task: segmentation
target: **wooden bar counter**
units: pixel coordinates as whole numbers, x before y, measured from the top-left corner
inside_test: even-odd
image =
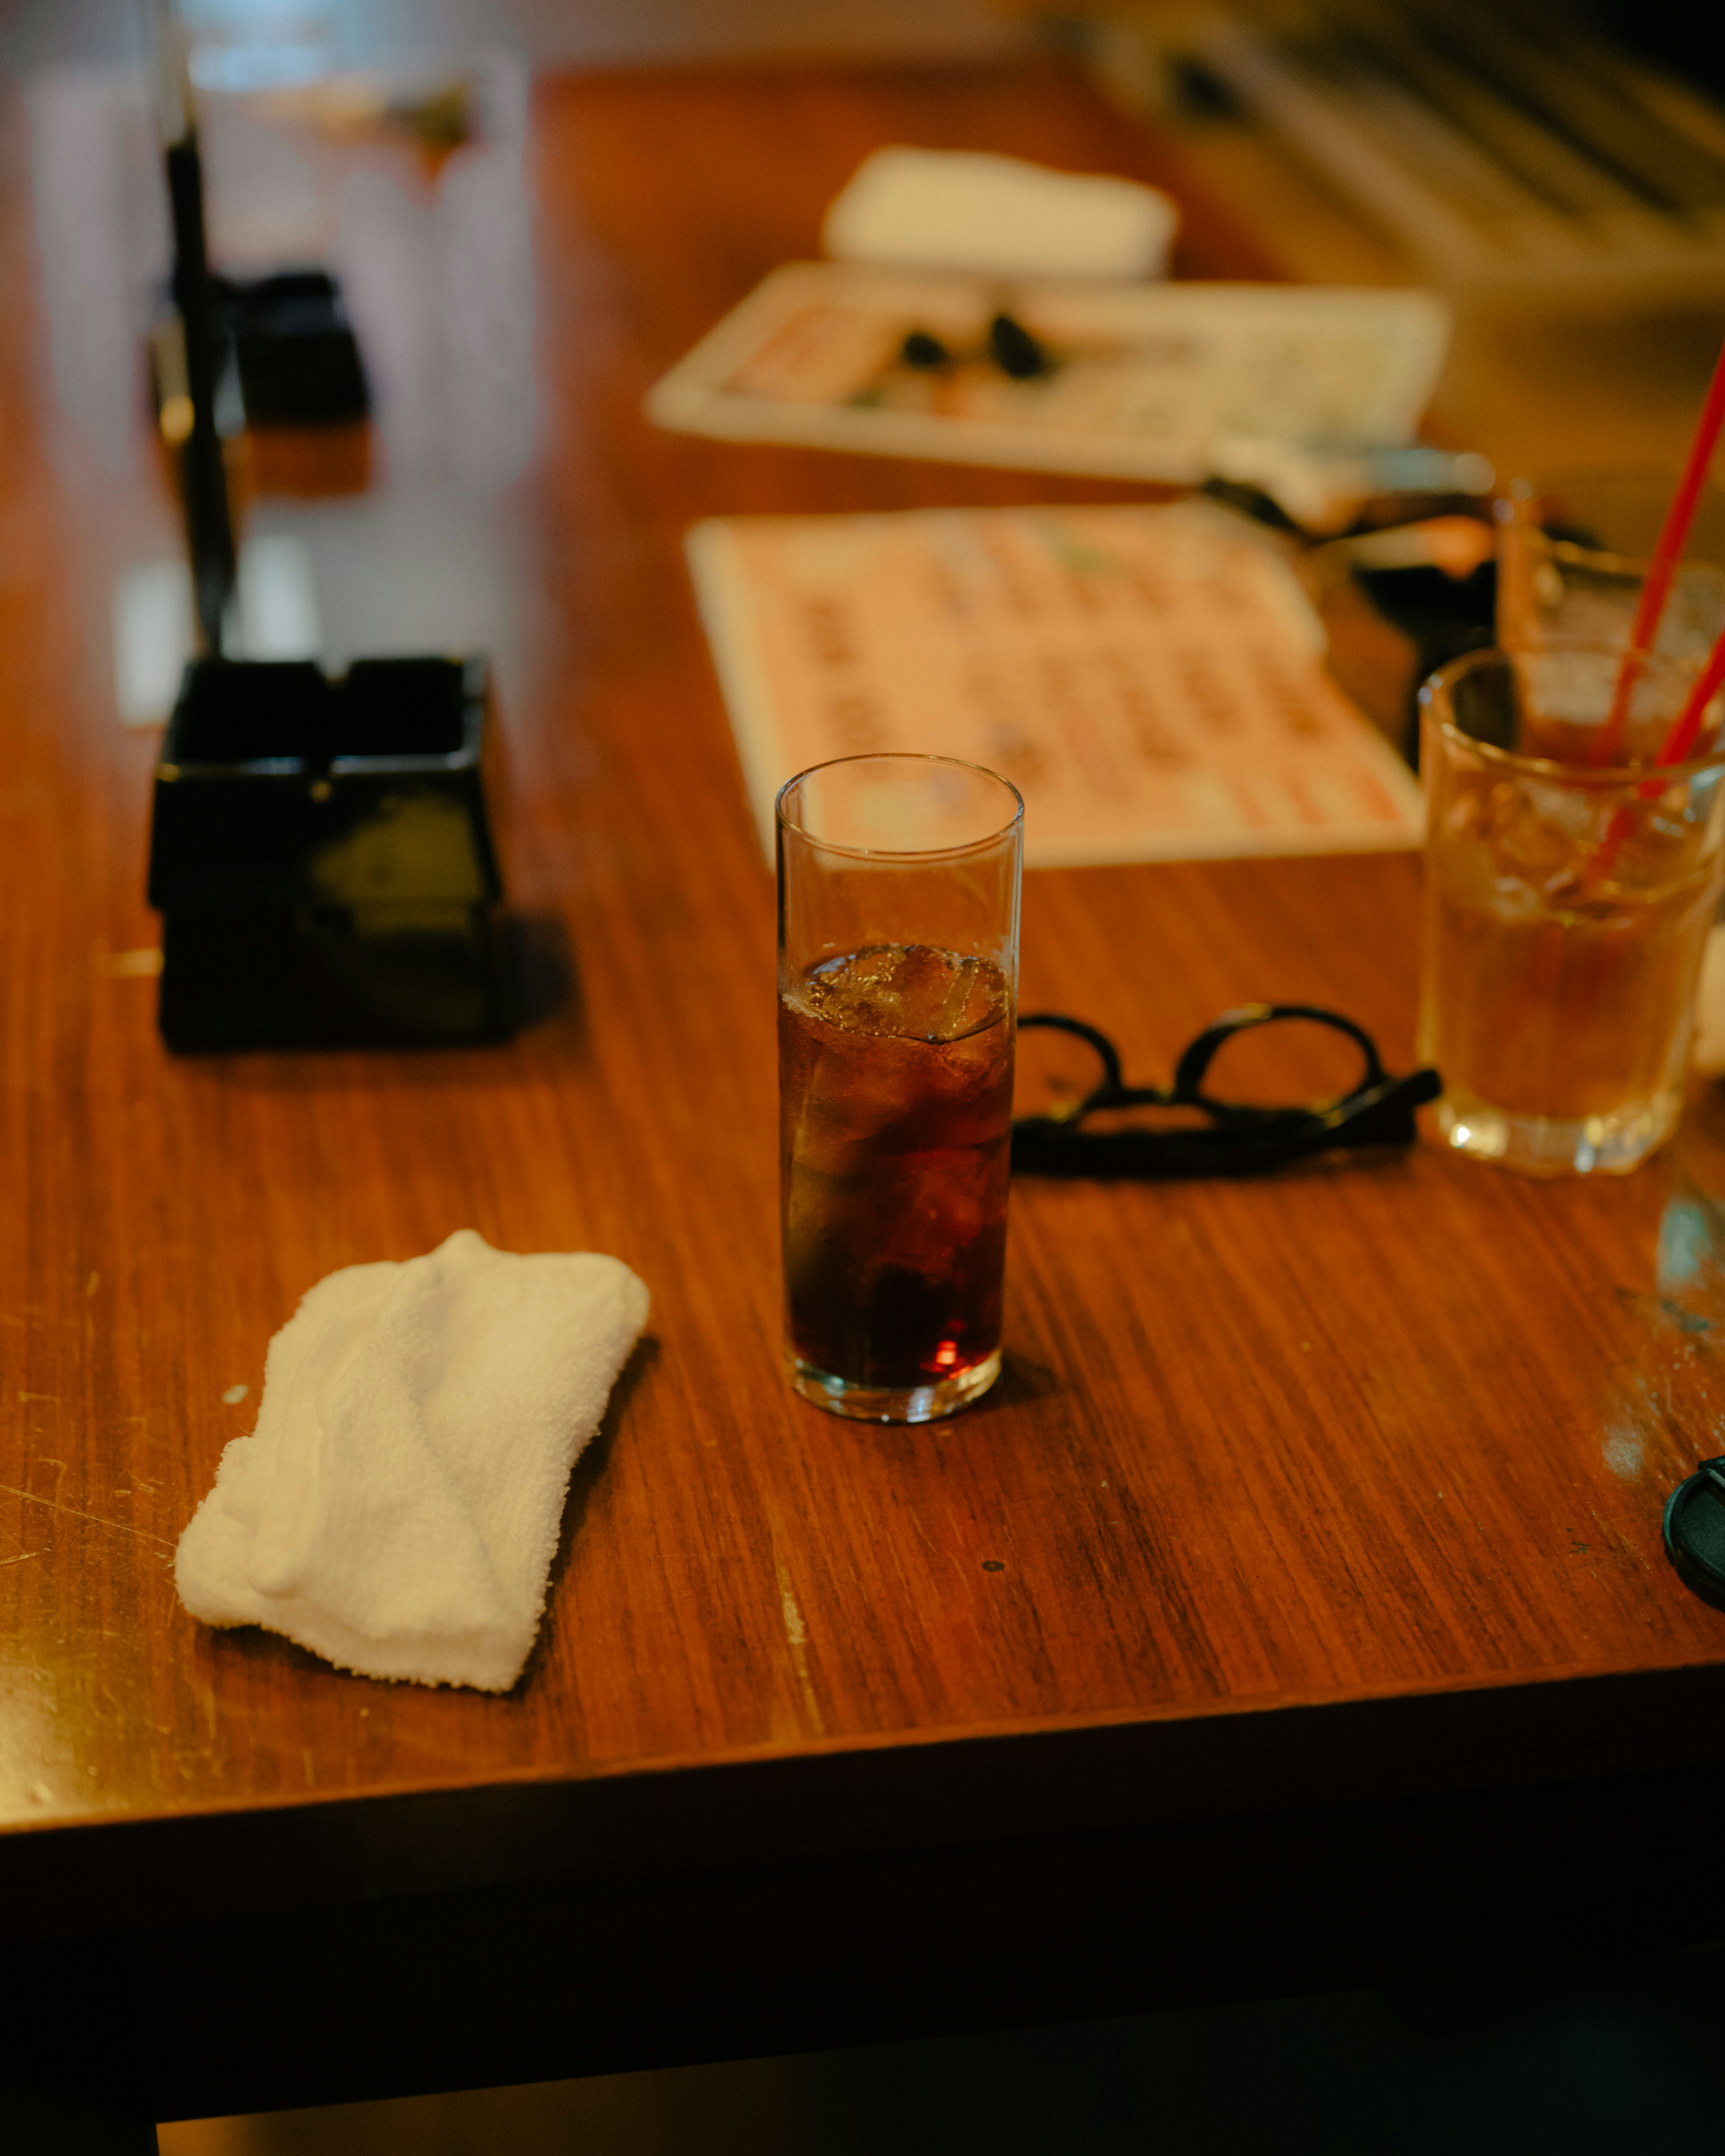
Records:
[[[42,437],[18,121],[8,130],[0,395],[0,2078],[82,2088],[157,2118],[575,2073],[1434,1973],[1692,1945],[1717,1920],[1668,1889],[1725,1760],[1725,1618],[1685,1593],[1660,1550],[1662,1501],[1698,1458],[1725,1450],[1725,1114],[1705,1096],[1669,1153],[1627,1180],[1540,1187],[1420,1147],[1259,1182],[1155,1187],[1020,1183],[1014,1199],[1006,1376],[976,1411],[914,1431],[846,1426],[793,1400],[778,1376],[772,897],[679,551],[691,520],[731,512],[1144,498],[1125,488],[682,439],[639,417],[645,387],[773,264],[814,252],[820,211],[863,154],[887,140],[985,147],[1182,185],[1158,149],[1054,68],[994,72],[637,75],[552,81],[535,106],[544,446],[516,507],[540,588],[529,687],[501,712],[512,772],[504,825],[515,906],[568,955],[572,993],[509,1047],[462,1053],[168,1057],[132,953],[157,940],[141,891],[152,736],[121,730],[85,634],[94,603]],[[653,1322],[574,1481],[540,1645],[508,1697],[385,1686],[340,1674],[270,1635],[198,1627],[174,1598],[172,1548],[230,1439],[252,1426],[267,1342],[311,1283],[338,1265],[419,1254],[465,1225],[505,1249],[612,1251],[650,1285]],[[1103,1024],[1147,1080],[1217,1011],[1258,996],[1333,1004],[1373,1029],[1392,1068],[1412,1066],[1419,867],[1398,856],[1032,874],[1025,881],[1024,1000]],[[1261,275],[1265,265],[1191,199],[1178,267],[1188,275]]]

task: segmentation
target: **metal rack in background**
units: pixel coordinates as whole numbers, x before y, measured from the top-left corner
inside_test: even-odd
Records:
[[[1090,48],[1099,74],[1125,95],[1231,101],[1280,136],[1400,240],[1433,280],[1458,292],[1536,300],[1584,297],[1632,305],[1725,298],[1725,111],[1701,92],[1602,41],[1565,8],[1527,0],[1242,0],[1235,7],[1147,8],[1106,15],[1096,23]]]

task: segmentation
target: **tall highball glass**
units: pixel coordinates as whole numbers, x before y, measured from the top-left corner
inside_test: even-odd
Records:
[[[784,786],[777,801],[781,1168],[788,1374],[802,1397],[840,1416],[884,1422],[921,1422],[951,1414],[985,1392],[999,1370],[1017,981],[1023,803],[1010,783],[979,767],[936,756],[886,755],[844,759],[804,772]]]

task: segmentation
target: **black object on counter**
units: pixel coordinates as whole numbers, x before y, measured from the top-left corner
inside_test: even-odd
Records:
[[[170,1049],[473,1044],[501,1039],[511,1028],[495,952],[495,917],[502,891],[487,813],[483,773],[490,730],[487,670],[480,658],[361,660],[335,680],[313,665],[198,660],[191,666],[165,735],[155,781],[147,896],[164,916],[159,1024]]]
[[[368,388],[360,352],[336,280],[325,270],[310,269],[285,271],[249,282],[214,280],[216,314],[233,346],[247,420],[254,425],[333,425],[361,421],[369,413]]]
[[[224,456],[216,417],[220,339],[207,253],[201,158],[188,86],[180,67],[169,22],[162,43],[163,151],[174,244],[172,290],[182,326],[190,423],[177,451],[201,647],[215,656],[222,651],[225,613],[235,584],[236,557]]]
[[[1712,1605],[1725,1610],[1725,1455],[1704,1461],[1673,1492],[1666,1507],[1662,1521],[1666,1553],[1686,1586]]]
[[[1409,765],[1418,768],[1420,739],[1417,699],[1418,686],[1445,664],[1470,650],[1488,647],[1495,641],[1497,564],[1489,561],[1459,578],[1435,566],[1373,569],[1355,565],[1351,574],[1379,613],[1412,642],[1415,649],[1414,692],[1409,701],[1404,752]]]

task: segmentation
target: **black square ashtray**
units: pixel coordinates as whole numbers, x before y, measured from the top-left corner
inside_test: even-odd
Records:
[[[297,426],[353,423],[368,416],[369,397],[363,365],[336,281],[324,270],[289,270],[251,281],[213,280],[218,318],[232,339],[245,413],[253,425]]]
[[[499,1040],[510,1030],[494,932],[501,886],[487,816],[483,775],[490,732],[487,669],[482,658],[359,660],[338,680],[311,664],[197,660],[188,669],[165,736],[155,779],[148,896],[164,917],[159,1027],[172,1050],[347,1045],[451,1045]]]

